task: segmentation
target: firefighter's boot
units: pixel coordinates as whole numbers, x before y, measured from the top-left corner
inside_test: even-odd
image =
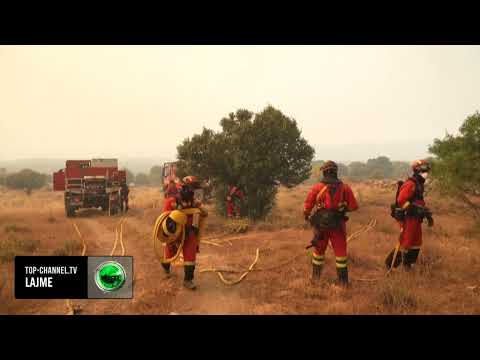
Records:
[[[347,267],[343,267],[341,268],[337,268],[337,272],[338,284],[339,285],[345,288],[347,288],[349,284],[348,277],[348,269]]]
[[[194,275],[195,265],[184,265],[184,270],[185,274],[184,279],[184,284],[183,282],[184,287],[190,290],[195,290],[196,288],[196,286],[193,281]]]
[[[405,270],[409,271],[416,262],[417,261],[420,249],[408,249],[406,253],[403,258],[403,263]]]
[[[395,249],[393,249],[389,254],[385,260],[385,263],[387,270],[390,270],[395,252]],[[393,264],[393,267],[396,268],[402,263],[403,255],[402,251],[400,250],[398,250],[395,260]]]
[[[171,276],[171,267],[170,263],[163,263],[162,261],[161,265],[164,270],[165,276],[163,277],[167,278],[170,278]]]
[[[314,282],[318,282],[320,279],[323,268],[323,265],[320,265],[312,264],[312,274],[311,281]]]

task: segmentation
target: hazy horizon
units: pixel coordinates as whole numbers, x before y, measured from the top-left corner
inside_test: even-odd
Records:
[[[465,118],[480,109],[480,93],[477,89],[480,78],[480,46],[0,46],[0,160],[89,158],[100,157],[172,159],[176,158],[176,145],[206,127],[218,131],[220,119],[242,107],[257,112],[270,104],[297,121],[303,135],[316,150],[315,159],[332,159],[340,161],[362,161],[382,155],[405,161],[428,156],[427,148],[434,138],[443,138],[445,132],[456,133]]]

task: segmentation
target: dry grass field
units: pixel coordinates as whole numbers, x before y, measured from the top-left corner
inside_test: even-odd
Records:
[[[249,225],[247,232],[237,234],[234,224],[216,215],[211,205],[206,205],[210,212],[205,235],[207,242],[201,245],[196,273],[197,291],[191,292],[182,288],[183,268],[174,266],[174,276],[170,279],[163,279],[159,261],[152,251],[151,232],[154,221],[161,212],[163,194],[156,188],[132,188],[131,193],[131,210],[125,216],[124,238],[127,255],[134,256],[135,275],[134,284],[134,298],[130,300],[72,300],[78,314],[373,314],[480,314],[480,227],[475,225],[467,207],[430,193],[426,200],[434,213],[435,225],[432,229],[424,226],[424,245],[415,270],[409,274],[399,270],[385,278],[384,258],[397,242],[399,227],[388,214],[395,189],[383,188],[356,182],[352,186],[359,201],[360,209],[350,215],[347,232],[352,233],[376,218],[378,226],[350,242],[348,247],[351,288],[346,291],[339,290],[332,284],[336,277],[334,257],[331,249],[327,250],[326,267],[320,284],[313,286],[308,282],[311,270],[309,254],[305,249],[311,238],[310,230],[305,227],[302,215],[303,202],[310,186],[304,185],[291,189],[280,189],[274,211],[265,221]],[[73,227],[74,220],[87,244],[86,255],[110,255],[114,241],[114,229],[121,216],[109,217],[97,210],[83,210],[72,220],[64,217],[63,194],[46,190],[35,191],[29,196],[22,192],[0,189],[0,314],[66,314],[65,300],[15,300],[13,289],[13,256],[18,255],[80,255],[82,247]],[[259,259],[253,271],[239,284],[231,286],[224,285],[215,273],[199,271],[212,267],[238,271],[224,274],[228,279],[236,279],[253,262],[258,247]]]

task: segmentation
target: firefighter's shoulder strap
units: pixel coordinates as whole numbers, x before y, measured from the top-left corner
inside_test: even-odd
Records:
[[[323,183],[324,185],[324,186],[319,192],[316,197],[315,203],[317,204],[321,202],[321,198],[325,192],[328,188],[327,184]]]
[[[194,207],[192,208],[188,208],[179,210],[182,212],[186,215],[192,215],[193,217],[192,221],[192,225],[197,228],[199,229],[198,233],[197,240],[200,244],[202,237],[205,224],[205,220],[204,218],[206,217],[204,213],[201,209]]]
[[[343,183],[344,182],[340,182],[339,187],[340,192],[341,190],[341,200],[338,205],[339,209],[342,205],[349,205],[346,203],[345,196],[345,187]]]
[[[395,197],[395,201],[394,202],[397,207],[398,205],[398,198],[400,191],[401,188],[405,182],[403,180],[399,180],[397,183],[397,188]]]
[[[416,200],[423,199],[423,187],[415,177],[411,177],[408,179],[415,183],[415,190],[410,200],[411,201]]]

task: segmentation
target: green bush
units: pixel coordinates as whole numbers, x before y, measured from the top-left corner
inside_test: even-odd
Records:
[[[63,246],[54,250],[53,253],[54,256],[72,256],[78,254],[79,256],[78,252],[82,249],[82,244],[77,240],[67,239],[66,241],[65,239]]]
[[[148,185],[150,181],[148,175],[144,173],[138,173],[135,178],[135,181],[134,181],[136,185]]]
[[[48,177],[47,175],[39,173],[29,169],[25,169],[18,172],[7,175],[5,182],[6,186],[13,189],[25,189],[27,192],[29,195],[33,189],[38,189],[46,185]]]
[[[474,193],[480,189],[480,114],[478,111],[466,119],[459,130],[459,135],[454,135],[448,134],[441,140],[436,138],[433,144],[429,147],[429,151],[437,157],[433,159],[432,173],[432,177],[441,183],[440,189],[444,195],[452,195],[469,205],[477,219],[480,219],[480,207],[469,199],[468,194]]]
[[[208,129],[204,128],[202,133],[186,139],[177,147],[178,173],[195,175],[203,179],[210,177],[215,185],[217,209],[220,214],[225,214],[225,201],[227,189],[231,185],[239,186],[245,194],[244,207],[245,215],[254,220],[263,219],[272,209],[278,185],[283,185],[290,188],[309,178],[311,171],[311,162],[315,151],[302,136],[295,120],[288,117],[272,106],[268,107],[258,114],[242,109],[221,120],[222,131],[218,133]]]
[[[25,226],[21,226],[14,224],[10,224],[12,225],[6,225],[4,229],[6,233],[22,233],[31,232],[30,228],[29,228]]]
[[[0,241],[0,258],[1,262],[5,262],[13,260],[14,257],[18,255],[30,255],[37,249],[40,242],[38,240],[34,240],[26,239],[28,240],[17,239],[13,234],[5,240]]]

